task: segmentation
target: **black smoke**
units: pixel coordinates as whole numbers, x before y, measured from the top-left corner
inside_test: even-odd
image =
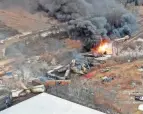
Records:
[[[57,19],[62,22],[68,22],[69,26],[69,32],[71,36],[75,39],[79,38],[83,41],[85,45],[92,46],[96,44],[101,38],[102,37],[107,37],[112,38],[123,37],[127,35],[131,36],[133,32],[137,29],[137,26],[136,19],[133,14],[132,14],[128,11],[118,2],[114,0],[39,0],[38,3],[38,10],[41,10],[46,12],[51,16],[55,17]]]
[[[3,0],[4,2],[4,3],[9,3],[5,1],[12,1],[10,2],[14,4],[24,5],[33,11],[43,11],[59,20],[59,21],[68,23],[68,30],[71,37],[75,39],[79,39],[83,41],[85,45],[89,45],[93,46],[93,43],[95,46],[102,37],[111,38],[123,37],[128,34],[130,37],[137,28],[137,25],[135,16],[125,9],[123,5],[116,0]]]

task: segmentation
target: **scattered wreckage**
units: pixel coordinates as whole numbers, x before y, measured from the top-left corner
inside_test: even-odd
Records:
[[[94,65],[94,67],[105,62],[105,59],[103,60],[97,60],[97,56],[95,56],[90,53],[81,53],[83,54],[78,54],[69,64],[62,66],[64,65],[57,65],[52,69],[48,71],[47,72],[45,76],[40,76],[42,77],[35,78],[31,81],[32,83],[32,85],[31,86],[27,86],[21,81],[19,81],[19,85],[22,89],[13,90],[11,91],[5,87],[1,88],[0,92],[1,90],[3,94],[3,96],[1,93],[1,100],[0,98],[1,104],[0,110],[7,107],[11,105],[12,101],[12,99],[25,96],[28,94],[32,93],[36,94],[38,93],[42,93],[46,91],[46,88],[51,87],[49,86],[62,85],[62,86],[69,85],[71,82],[71,73],[75,73],[81,75],[86,78],[90,78],[96,74],[96,71],[93,71],[89,72]],[[4,77],[9,77],[13,76],[13,72],[8,70],[8,71],[3,70],[6,68],[1,68],[1,78]],[[106,58],[107,60],[108,58],[108,57]],[[89,56],[90,54],[90,58]],[[105,57],[105,55],[103,56]]]
[[[12,90],[12,98],[15,98],[24,96],[31,93],[42,93],[46,91],[46,89],[44,85],[33,86],[33,87],[28,88],[24,85],[22,90]]]
[[[7,94],[3,96],[5,97],[0,99],[4,99],[7,98],[4,102],[2,106],[6,105],[5,106],[4,108],[5,108],[10,105],[13,98],[16,98],[26,96],[27,94],[34,93],[41,93],[46,91],[46,87],[47,88],[50,86],[60,85],[64,86],[65,85],[69,85],[71,82],[71,73],[75,73],[82,76],[82,77],[89,78],[90,78],[96,74],[96,71],[91,71],[91,68],[94,67],[98,66],[101,64],[105,63],[107,59],[108,59],[112,56],[105,54],[99,54],[91,53],[87,52],[89,53],[80,53],[76,54],[69,64],[65,65],[57,65],[53,66],[51,70],[48,70],[44,76],[39,77],[35,78],[31,81],[32,83],[32,85],[31,86],[27,86],[21,81],[20,80],[19,84],[21,88],[22,89],[18,89],[10,91],[10,90],[5,92],[7,92]],[[12,70],[5,70],[5,68],[3,67],[1,67],[0,72],[0,76],[2,77],[8,76],[6,77],[14,76]],[[9,61],[11,62],[10,63],[16,60],[13,59]],[[6,90],[8,89],[4,89]]]
[[[84,78],[89,79],[96,75],[96,70],[92,70],[92,67],[98,67],[102,64],[106,63],[106,60],[110,59],[112,57],[112,53],[107,53],[105,48],[110,48],[109,50],[112,52],[112,45],[110,45],[110,47],[103,46],[101,47],[100,48],[102,52],[100,53],[96,53],[96,51],[92,52],[81,53],[77,53],[74,57],[69,63],[65,65],[60,65],[62,64],[52,66],[50,70],[46,71],[46,73],[44,76],[40,76],[36,78],[35,78],[31,81],[33,85],[29,86],[25,85],[22,81],[18,84],[22,87],[22,89],[14,90],[11,91],[11,98],[16,98],[26,96],[27,94],[34,93],[41,93],[46,91],[46,88],[53,86],[60,85],[62,86],[69,85],[71,82],[72,75],[70,74],[74,73],[79,75]],[[105,77],[101,77],[101,82],[104,83],[110,82],[115,79],[114,78],[114,77],[103,76]],[[4,76],[5,75],[9,76],[13,75],[12,72],[13,71],[5,71],[4,69],[0,69],[0,76]],[[101,69],[101,72],[107,72],[111,70],[108,68],[106,69]],[[120,40],[116,39],[116,42],[121,42],[129,38],[124,38]],[[45,36],[49,34],[42,34],[43,36],[41,37],[47,37]],[[30,63],[29,60],[28,62]]]

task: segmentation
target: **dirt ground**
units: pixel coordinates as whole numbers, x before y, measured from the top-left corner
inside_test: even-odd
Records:
[[[113,59],[111,63],[108,63],[109,61],[104,65],[106,66],[101,66],[101,69],[97,68],[98,69],[93,69],[97,71],[96,75],[90,80],[86,83],[93,85],[91,86],[95,87],[95,101],[101,104],[104,104],[114,109],[118,112],[121,113],[126,114],[130,113],[135,114],[137,110],[138,105],[142,103],[141,102],[135,101],[134,98],[133,92],[138,92],[142,93],[142,83],[143,81],[142,76],[142,72],[138,71],[138,67],[139,68],[142,66],[143,62],[142,60],[138,60],[130,63],[127,62],[127,63],[120,64],[116,63],[113,64]],[[111,82],[103,83],[101,81],[101,77],[105,77],[104,76],[110,77],[114,77],[114,78]],[[102,67],[103,69],[108,67],[110,69],[108,72],[102,73],[101,71]],[[112,63],[113,65],[110,64]]]
[[[9,27],[10,27],[20,32],[24,32],[31,31],[40,30],[48,27],[52,25],[54,25],[58,23],[55,19],[47,18],[49,17],[44,17],[44,13],[41,13],[31,14],[28,12],[20,8],[15,8],[11,9],[6,9],[2,10],[1,8],[0,13],[0,21],[1,21]]]

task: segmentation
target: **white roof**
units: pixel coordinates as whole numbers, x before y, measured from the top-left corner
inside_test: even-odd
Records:
[[[27,100],[22,102],[7,109],[4,109],[6,110],[0,112],[0,114],[104,114],[104,113],[88,108],[80,105],[63,99],[50,95],[46,93],[41,93],[43,94],[40,94]]]

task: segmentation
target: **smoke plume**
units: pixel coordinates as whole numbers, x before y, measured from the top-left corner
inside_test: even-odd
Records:
[[[117,1],[119,0],[13,0],[13,3],[14,4],[24,5],[33,11],[42,11],[46,12],[51,16],[55,17],[57,19],[62,22],[67,22],[69,27],[68,26],[69,32],[72,38],[79,38],[83,41],[85,45],[89,45],[94,46],[91,44],[96,44],[100,39],[102,37],[116,38],[117,37],[123,37],[127,35],[131,36],[132,34],[137,28],[136,20],[133,14],[126,10],[122,4]],[[6,0],[8,1],[12,1],[12,0]],[[4,3],[6,2],[8,4],[5,0]]]
[[[68,22],[69,26],[69,32],[73,39],[74,38],[80,38],[84,43],[84,44],[89,46],[90,47],[97,43],[100,39],[102,37],[111,37],[109,38],[123,37],[127,35],[131,36],[134,31],[135,31],[137,27],[136,20],[133,14],[132,14],[128,11],[118,2],[114,0],[64,0],[38,0],[38,10],[41,10],[46,12],[51,16],[53,16],[60,21],[64,22]]]

